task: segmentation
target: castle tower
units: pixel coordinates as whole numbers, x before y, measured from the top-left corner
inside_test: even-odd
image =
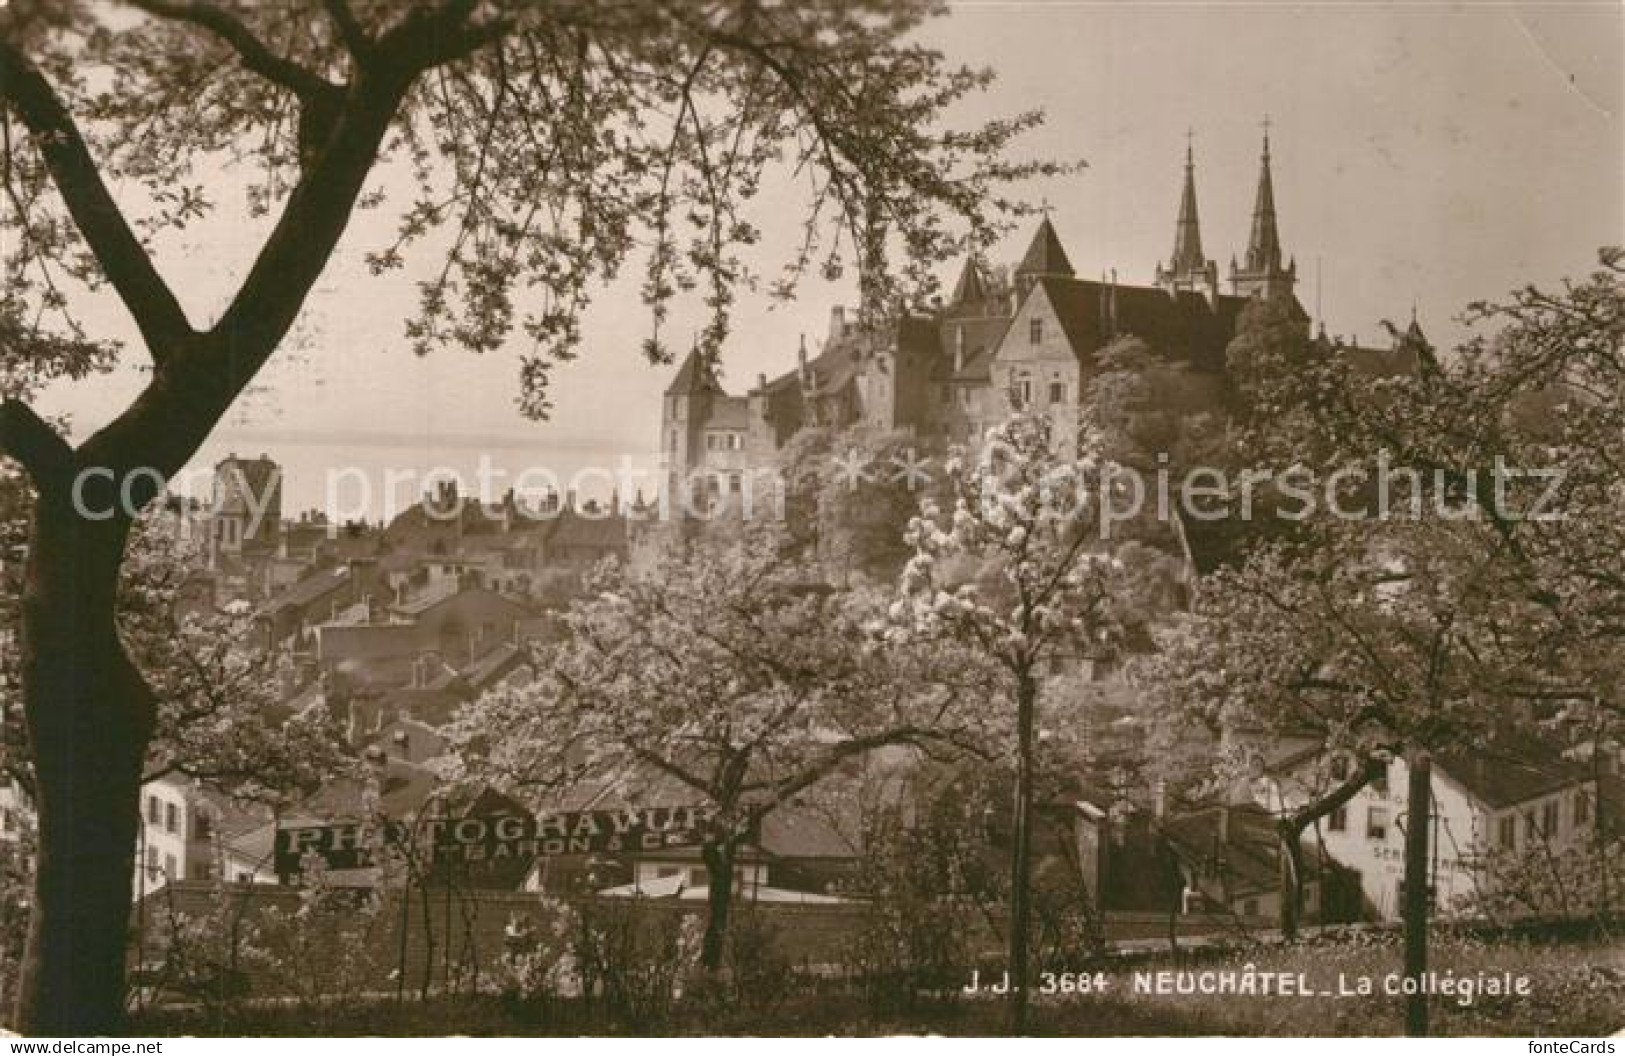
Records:
[[[1233,257],[1230,272],[1232,292],[1240,296],[1259,294],[1267,298],[1291,294],[1296,278],[1295,260],[1283,266],[1272,184],[1270,144],[1266,118],[1260,173],[1249,241],[1243,266],[1238,267]]]
[[[1015,270],[1014,275],[1018,296],[1024,296],[1039,278],[1054,276],[1072,278],[1075,274],[1052,224],[1046,212],[1022,260]]]
[[[711,401],[725,394],[711,366],[696,347],[691,349],[664,395],[662,413],[662,460],[672,495],[676,495],[681,483],[703,455],[700,433],[708,416]]]
[[[1195,188],[1193,149],[1188,141],[1183,188],[1172,255],[1166,267],[1159,264],[1156,270],[1156,284],[1171,293],[1182,291],[1198,291],[1211,298],[1217,297],[1218,275],[1216,264],[1203,256]]]
[[[274,547],[280,537],[282,485],[281,471],[278,464],[264,455],[252,459],[239,457],[233,452],[215,466],[211,512],[211,559],[217,559],[220,554],[240,554],[245,551],[264,550]]]

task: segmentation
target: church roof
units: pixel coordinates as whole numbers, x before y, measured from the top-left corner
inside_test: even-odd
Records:
[[[716,378],[714,371],[697,347],[689,352],[672,382],[667,389],[664,395],[722,395],[724,391]]]
[[[1043,219],[1015,273],[1019,276],[1061,276],[1072,277],[1075,273],[1047,214]]]
[[[1093,354],[1118,336],[1132,335],[1203,370],[1217,371],[1223,368],[1225,351],[1248,298],[1221,294],[1210,303],[1206,296],[1192,291],[1169,292],[1163,289],[1048,276],[1039,280],[1075,353],[1081,358]]]

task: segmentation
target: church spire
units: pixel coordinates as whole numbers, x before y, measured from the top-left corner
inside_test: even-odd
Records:
[[[1157,284],[1171,292],[1182,290],[1201,290],[1216,294],[1217,269],[1203,254],[1195,187],[1193,147],[1191,141],[1194,134],[1188,132],[1183,188],[1177,221],[1173,253],[1166,268],[1159,265],[1156,271]]]
[[[1295,262],[1283,265],[1271,170],[1270,122],[1267,116],[1264,121],[1263,147],[1249,242],[1241,269],[1232,265],[1231,280],[1235,293],[1242,296],[1261,293],[1267,297],[1290,291],[1295,281]]]
[[[1273,191],[1268,123],[1266,118],[1260,167],[1249,245],[1245,253],[1248,270],[1260,270],[1280,267],[1281,253]]]
[[[1176,228],[1175,242],[1171,263],[1172,269],[1177,271],[1201,268],[1205,262],[1202,251],[1194,178],[1193,147],[1188,141],[1183,190]]]

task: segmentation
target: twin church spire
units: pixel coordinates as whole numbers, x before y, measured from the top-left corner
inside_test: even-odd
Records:
[[[1266,119],[1261,164],[1248,247],[1241,266],[1232,257],[1229,275],[1232,294],[1243,296],[1259,294],[1269,297],[1290,293],[1295,282],[1295,261],[1283,266],[1272,181],[1270,146]],[[1188,139],[1184,179],[1172,255],[1167,265],[1157,266],[1156,284],[1171,291],[1187,290],[1216,296],[1218,292],[1218,272],[1215,263],[1203,255],[1196,197],[1193,148]]]

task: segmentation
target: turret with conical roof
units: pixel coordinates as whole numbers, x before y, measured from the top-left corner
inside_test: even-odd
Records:
[[[696,345],[688,354],[665,392],[666,396],[720,395],[723,391],[709,362]]]
[[[1037,279],[1044,277],[1060,277],[1071,278],[1076,275],[1046,212],[1026,252],[1014,273],[1018,292],[1024,295]]]
[[[1245,296],[1260,294],[1268,298],[1290,293],[1295,283],[1295,261],[1289,262],[1284,268],[1273,189],[1269,132],[1266,118],[1260,169],[1249,241],[1243,264],[1239,267],[1232,261],[1230,279],[1234,294]]]
[[[950,308],[978,305],[989,296],[988,286],[978,261],[974,254],[966,258],[949,303]]]
[[[1193,150],[1188,141],[1183,188],[1172,255],[1167,267],[1159,265],[1156,270],[1156,284],[1169,291],[1192,290],[1203,292],[1211,298],[1217,296],[1217,267],[1212,261],[1205,258],[1202,247],[1195,187]]]

